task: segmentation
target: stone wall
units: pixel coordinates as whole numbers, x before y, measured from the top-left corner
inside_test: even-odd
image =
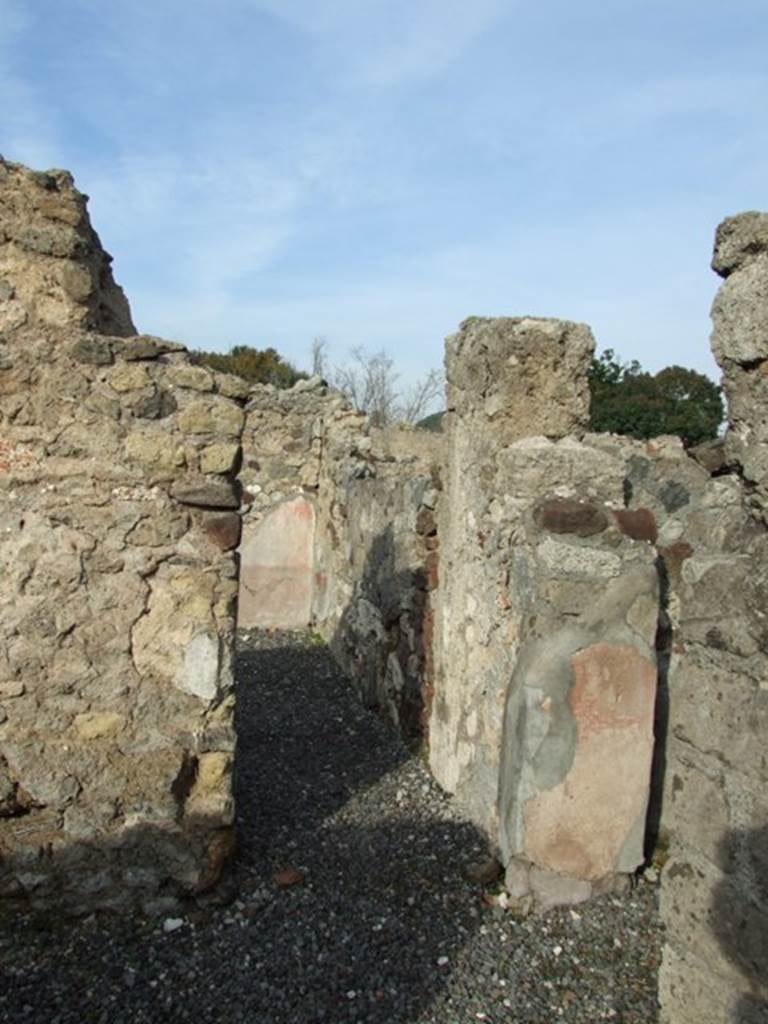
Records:
[[[411,431],[373,431],[368,462],[358,465],[331,460],[321,493],[333,497],[321,506],[318,558],[322,561],[321,576],[328,584],[316,608],[315,624],[358,689],[364,702],[388,718],[413,748],[422,746],[431,699],[432,665],[433,600],[438,583],[437,507],[440,494],[439,466],[442,444],[440,436]]]
[[[441,439],[433,434],[404,429],[371,430],[367,419],[317,377],[282,391],[269,386],[254,386],[247,405],[243,447],[244,514],[239,609],[239,627],[291,628],[312,626],[326,640],[356,686],[364,703],[386,717],[414,747],[424,736],[430,670],[432,617],[429,598],[437,583],[436,511]]]
[[[667,730],[663,748],[666,780],[661,823],[670,843],[670,858],[663,875],[661,908],[667,934],[660,984],[663,1019],[671,1024],[719,1024],[724,1021],[756,1022],[768,1019],[768,817],[766,740],[768,733],[768,546],[766,531],[766,433],[768,346],[768,215],[749,213],[726,220],[718,229],[712,267],[726,279],[714,302],[712,348],[723,372],[730,422],[725,444],[727,474],[713,478],[691,499],[685,520],[669,539],[668,581],[672,639]]]
[[[361,460],[365,461],[370,447],[365,418],[358,414],[341,394],[330,389],[318,378],[300,381],[290,390],[280,390],[270,385],[253,386],[246,410],[241,479],[244,486],[244,512],[239,610],[239,623],[242,628],[265,627],[293,628],[308,627],[325,587],[325,578],[315,567],[317,505],[324,507],[319,493],[321,477],[328,479],[324,466],[331,459],[337,474],[351,473]]]
[[[0,785],[0,895],[80,913],[96,907],[162,909],[215,883],[232,843],[231,769],[234,748],[231,650],[235,625],[239,490],[235,480],[246,393],[243,382],[190,365],[181,345],[134,333],[127,302],[110,276],[109,261],[89,223],[84,199],[65,172],[37,173],[0,161]]]
[[[438,780],[466,806],[472,817],[499,846],[511,895],[526,905],[568,902],[615,884],[616,876],[633,871],[641,861],[649,787],[656,674],[654,645],[658,615],[658,584],[647,514],[625,509],[625,468],[620,442],[582,436],[588,415],[587,369],[594,345],[588,328],[564,321],[524,319],[468,320],[447,344],[448,414],[445,421],[448,466],[440,526],[443,585],[438,623],[438,671],[430,734],[430,764]]]

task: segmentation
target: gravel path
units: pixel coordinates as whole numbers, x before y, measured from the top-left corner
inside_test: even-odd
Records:
[[[655,887],[641,881],[625,899],[605,897],[588,905],[522,921],[483,900],[482,887],[465,880],[465,866],[487,854],[481,835],[462,819],[416,759],[410,757],[378,720],[361,708],[324,650],[304,637],[251,634],[241,644],[238,678],[238,801],[241,844],[236,870],[237,896],[228,906],[192,909],[177,930],[166,933],[161,921],[98,917],[73,924],[26,918],[0,922],[0,1021],[6,1022],[247,1022],[251,1024],[457,1024],[465,1022],[544,1024],[551,1022],[650,1024],[657,1020],[656,985],[660,940]],[[303,880],[282,887],[273,880],[280,871]]]

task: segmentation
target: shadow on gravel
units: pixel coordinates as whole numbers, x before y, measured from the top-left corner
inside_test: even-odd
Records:
[[[233,869],[238,888],[230,905],[189,906],[179,915],[180,923],[166,933],[167,914],[153,920],[125,914],[99,915],[73,923],[47,915],[0,920],[0,1022],[196,1022],[237,1024],[337,1024],[356,1021],[378,1024],[415,1024],[432,1020],[429,1007],[454,972],[471,974],[472,967],[460,962],[467,943],[485,918],[478,888],[462,878],[463,867],[483,852],[486,844],[472,826],[449,820],[438,791],[380,720],[362,708],[324,649],[292,643],[277,647],[241,649],[238,676],[238,775],[239,852]],[[161,835],[138,828],[123,851],[126,866],[139,860],[149,869]],[[297,868],[303,875],[302,883],[282,888],[273,880],[276,869]],[[95,848],[115,863],[116,851]]]
[[[267,850],[275,834],[292,833],[297,829],[311,831],[345,802],[409,759],[408,751],[395,740],[390,729],[360,705],[351,684],[344,679],[324,644],[298,643],[291,633],[257,637],[258,647],[241,642],[238,651],[236,729],[238,735],[236,793],[240,845],[244,857]]]
[[[363,1021],[405,1024],[422,1019],[479,922],[480,893],[463,879],[463,867],[486,850],[485,840],[471,825],[447,821],[426,809],[442,799],[386,725],[362,707],[325,648],[296,645],[240,650],[238,680],[238,793],[241,876],[260,875],[267,885],[251,906],[252,922],[244,936],[254,972],[240,993],[253,1021]],[[272,872],[288,867],[300,870],[305,883],[280,890],[271,882]],[[261,996],[283,994],[268,1010]],[[240,890],[247,894],[248,884],[243,876]]]

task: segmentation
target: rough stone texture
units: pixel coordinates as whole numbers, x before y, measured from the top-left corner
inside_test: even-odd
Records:
[[[75,189],[71,175],[65,171],[36,172],[0,159],[0,334],[24,327],[52,327],[95,331],[108,335],[130,336],[135,334],[127,301],[121,289],[115,284],[110,270],[111,258],[103,249],[87,215],[86,197]]]
[[[241,546],[240,625],[277,627],[310,625],[326,639],[357,687],[363,701],[389,719],[413,745],[420,744],[428,711],[432,617],[429,597],[437,585],[436,472],[432,467],[439,461],[440,439],[424,432],[402,430],[370,431],[368,421],[317,377],[284,392],[268,386],[254,387],[247,406],[242,476],[247,504]]]
[[[768,502],[768,357],[768,249],[766,228],[768,214],[750,213],[727,219],[718,227],[713,265],[726,279],[716,295],[712,309],[712,351],[723,371],[723,386],[728,400],[729,422],[725,448],[726,462],[739,467],[745,481],[754,486],[756,493],[755,509],[763,510]]]
[[[552,492],[558,470],[570,455],[551,441],[584,428],[588,413],[586,371],[594,345],[587,327],[562,321],[526,318],[470,319],[446,342],[447,412],[444,421],[445,456],[444,487],[439,526],[442,584],[435,623],[436,665],[435,699],[430,720],[430,766],[441,785],[464,801],[475,821],[492,836],[498,836],[497,798],[504,700],[519,648],[521,629],[529,608],[533,584],[530,562],[516,547],[525,521],[532,525],[534,511],[543,499],[573,496]],[[558,450],[553,462],[541,459],[541,451]]]
[[[754,259],[758,255],[768,253],[768,212],[748,211],[726,219],[717,227],[711,268],[722,277],[726,277]]]
[[[206,373],[206,419],[189,414],[199,405],[201,379],[178,344],[134,333],[126,300],[112,280],[108,260],[88,222],[84,201],[65,172],[38,174],[0,162],[0,403],[0,895],[82,914],[94,908],[123,909],[202,890],[216,881],[232,841],[231,757],[233,752],[231,647],[234,634],[237,568],[233,552],[210,537],[210,513],[198,505],[236,507],[232,477],[201,461],[211,447],[237,443],[242,408],[222,392],[225,379]]]
[[[728,1020],[751,1022],[768,1020],[768,802],[765,797],[768,769],[765,751],[768,722],[766,599],[768,595],[768,538],[765,530],[768,469],[764,452],[768,422],[764,372],[768,355],[768,214],[747,213],[725,221],[717,231],[713,268],[727,278],[714,301],[712,348],[721,367],[730,409],[725,460],[739,469],[739,476],[719,476],[689,489],[689,502],[674,513],[675,529],[665,531],[673,545],[663,550],[668,574],[669,643],[668,706],[664,734],[665,779],[660,827],[670,853],[663,877],[661,907],[667,938],[660,980],[662,1019],[670,1024],[713,1024]]]
[[[591,335],[583,325],[526,318],[466,321],[447,345],[448,409],[442,438],[405,431],[378,433],[317,378],[282,393],[191,365],[181,345],[134,332],[127,305],[87,218],[84,201],[65,172],[39,174],[0,162],[0,896],[82,913],[93,908],[164,910],[175,898],[213,886],[232,847],[232,647],[240,544],[254,617],[284,625],[274,572],[294,571],[287,604],[296,624],[313,623],[352,676],[365,702],[380,709],[415,746],[428,736],[431,770],[500,849],[510,896],[522,906],[568,904],[619,888],[647,853],[667,856],[661,898],[668,939],[661,979],[663,1013],[670,1024],[767,1019],[768,815],[765,739],[768,725],[768,395],[768,214],[744,214],[720,225],[713,264],[727,279],[715,300],[713,349],[723,369],[731,419],[725,442],[689,455],[675,437],[639,442],[585,432]]]
[[[472,317],[462,322],[459,332],[446,340],[446,367],[448,386],[448,413],[459,415],[466,426],[473,421],[485,435],[492,424],[496,436],[495,446],[507,445],[520,438],[539,435],[556,438],[580,431],[588,421],[589,399],[586,371],[594,349],[594,341],[587,325],[554,319],[526,317],[508,318],[484,318]]]
[[[432,645],[434,615],[433,605],[439,581],[438,563],[437,512],[440,489],[437,465],[441,449],[439,437],[412,431],[374,432],[370,459],[364,474],[358,471],[334,482],[334,502],[323,507],[324,564],[321,576],[328,581],[323,603],[316,607],[315,625],[330,642],[332,651],[358,687],[365,704],[378,710],[399,729],[408,743],[415,748],[422,744],[430,711],[433,676]],[[334,594],[333,604],[328,603],[327,594]]]

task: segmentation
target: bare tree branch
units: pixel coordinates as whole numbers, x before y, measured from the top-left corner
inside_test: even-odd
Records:
[[[401,398],[398,408],[398,420],[413,425],[426,416],[432,404],[444,393],[444,380],[442,372],[432,368],[427,374],[408,389]]]
[[[329,366],[327,359],[327,344],[324,338],[314,338],[312,346],[312,371],[324,377],[335,387],[346,393],[353,405],[368,415],[375,426],[385,426],[400,423],[413,425],[425,416],[444,391],[443,373],[434,368],[404,392],[400,392],[397,386],[398,376],[393,359],[383,350],[373,353],[366,352],[361,346],[351,350],[349,361],[343,365]]]
[[[327,379],[330,373],[327,361],[327,340],[321,336],[316,336],[313,340],[311,350],[311,375],[321,377]]]

